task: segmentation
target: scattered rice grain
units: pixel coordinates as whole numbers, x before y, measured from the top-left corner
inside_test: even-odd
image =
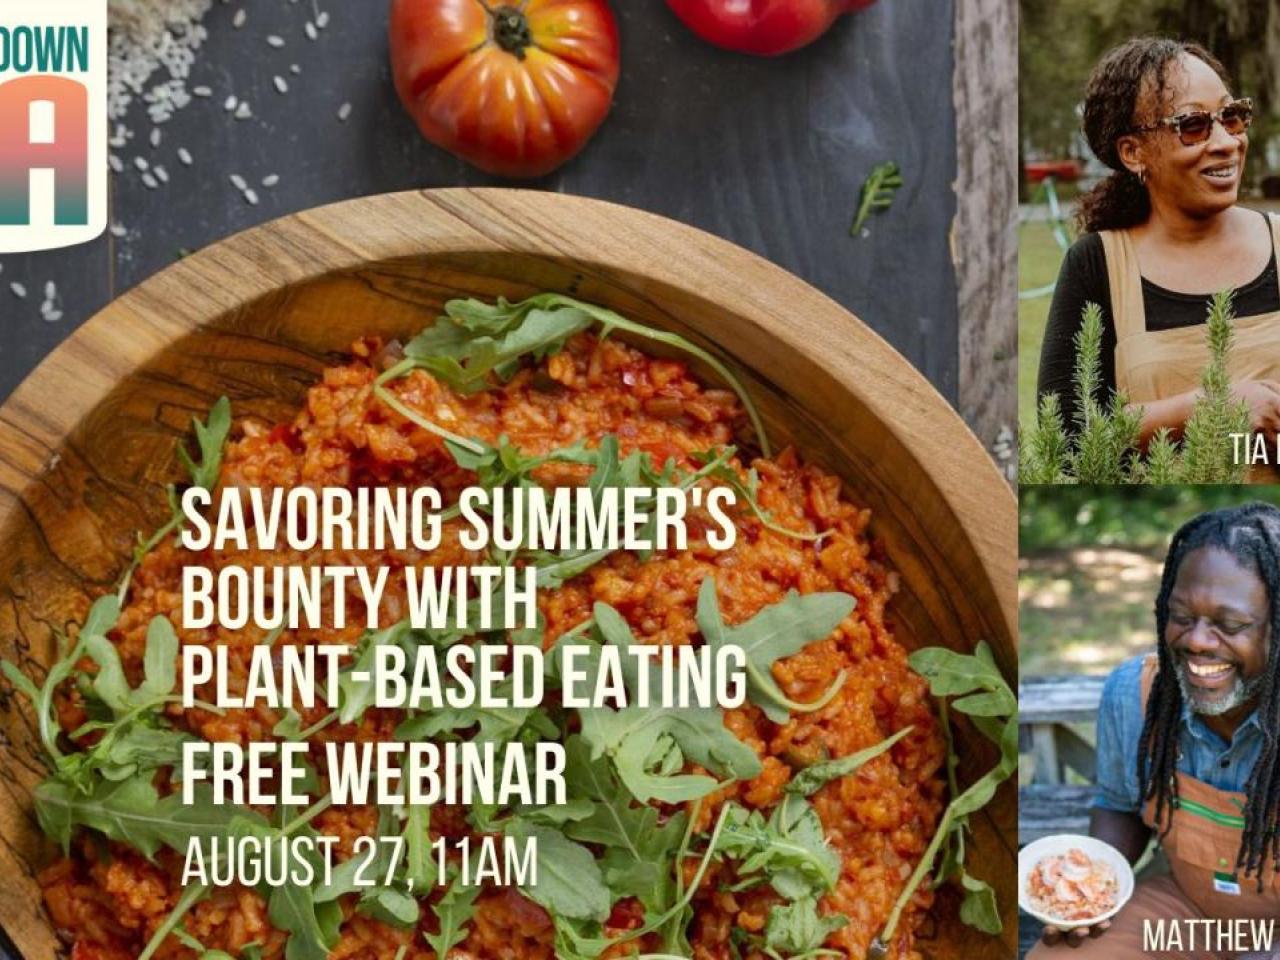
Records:
[[[352,111],[352,107],[350,103],[346,101],[338,110],[337,116],[340,121],[345,122],[350,116]]]

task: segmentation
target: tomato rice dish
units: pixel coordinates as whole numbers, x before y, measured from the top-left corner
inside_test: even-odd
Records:
[[[708,549],[694,517],[688,549],[640,556],[622,551],[538,596],[546,647],[591,616],[594,603],[612,605],[641,643],[678,645],[702,643],[695,616],[699,585],[712,576],[725,624],[740,624],[789,594],[836,591],[852,595],[857,605],[830,635],[773,664],[772,677],[790,700],[810,704],[847,676],[826,705],[776,723],[754,702],[723,713],[724,726],[759,757],[761,773],[749,780],[730,780],[698,803],[656,804],[660,821],[683,809],[695,834],[709,831],[726,803],[770,815],[799,770],[873,746],[910,726],[902,738],[849,775],[830,780],[810,796],[828,845],[839,858],[838,879],[818,904],[820,914],[847,917],[822,944],[851,958],[865,957],[938,827],[944,803],[947,748],[925,680],[912,670],[885,617],[898,577],[868,532],[870,513],[845,497],[839,480],[789,449],[770,457],[742,455],[744,410],[734,391],[704,384],[684,361],[654,357],[616,339],[580,331],[560,350],[523,366],[506,380],[480,392],[461,392],[421,368],[385,384],[399,403],[456,434],[496,445],[503,438],[527,456],[616,436],[621,454],[646,451],[653,462],[695,472],[700,451],[737,444],[732,470],[757,474],[756,497],[772,523],[745,509],[735,510],[738,540],[727,552]],[[458,464],[442,438],[378,399],[374,381],[402,357],[397,343],[356,342],[350,362],[326,369],[291,422],[275,424],[238,416],[221,463],[217,487],[434,485],[451,504],[475,476]],[[40,878],[49,916],[75,960],[132,960],[143,950],[181,898],[181,856],[166,848],[150,858],[127,846],[82,832]],[[264,638],[258,630],[182,629],[179,582],[184,562],[207,565],[348,564],[391,567],[392,583],[380,613],[383,624],[404,616],[403,568],[483,563],[449,536],[435,552],[207,552],[194,560],[170,535],[142,557],[110,638],[132,683],[142,676],[148,624],[158,615],[173,621],[181,644],[225,645],[233,673]],[[697,960],[765,957],[758,939],[780,897],[768,883],[742,884],[731,857],[715,857],[692,895],[688,942]],[[556,957],[556,931],[547,910],[512,887],[481,891],[466,936],[447,953],[460,960]],[[258,891],[234,886],[214,890],[187,911],[182,927],[206,949],[238,957],[248,944],[264,960],[284,958],[287,935],[274,927]],[[435,932],[438,919],[425,908],[417,925],[401,929],[357,909],[346,895],[332,960],[426,960],[437,955],[421,934]],[[243,744],[273,740],[283,712],[265,707],[215,712],[169,703],[163,715],[175,728],[208,740]],[[325,740],[390,740],[404,717],[397,711],[370,707],[355,724],[330,723],[311,737],[313,762],[321,765]],[[378,832],[377,807],[331,807],[316,815],[311,828],[339,838],[340,860],[351,856],[355,838]],[[887,954],[917,959],[916,936],[934,896],[925,882],[910,900]],[[361,615],[343,630],[283,631],[279,644],[358,643]],[[532,471],[545,487],[585,484],[591,469],[578,463],[549,462]],[[473,832],[465,808],[437,807],[430,811],[431,836],[463,837]],[[57,721],[68,734],[89,719],[79,689],[66,684],[55,701]],[[606,937],[639,928],[647,918],[638,899],[615,903],[602,926]],[[152,954],[160,960],[191,960],[200,952],[170,936]],[[659,942],[651,933],[602,952],[607,957],[653,952]],[[684,862],[682,884],[695,880],[696,854]],[[316,724],[327,712],[301,710],[301,726]],[[809,534],[808,540],[785,535],[776,526]]]

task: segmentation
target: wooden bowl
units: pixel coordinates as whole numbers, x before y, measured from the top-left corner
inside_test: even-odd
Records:
[[[851,314],[785,271],[723,240],[657,216],[601,202],[555,194],[497,189],[432,191],[372,197],[312,210],[251,230],[180,261],[107,306],[47,358],[0,410],[0,655],[37,670],[52,660],[54,630],[81,620],[91,600],[114,584],[128,559],[135,531],[154,529],[165,513],[162,485],[180,475],[173,445],[222,393],[230,396],[237,416],[291,417],[308,385],[361,334],[407,335],[433,320],[445,299],[464,295],[521,297],[544,289],[566,292],[694,338],[732,361],[763,410],[771,434],[843,476],[853,499],[873,509],[873,527],[900,573],[903,589],[893,605],[900,638],[909,648],[940,643],[965,652],[985,638],[1011,684],[1016,674],[1016,514],[1014,496],[973,434],[917,371]],[[31,711],[4,687],[0,723],[4,738],[0,812],[0,923],[26,960],[50,958],[59,950],[33,876],[50,857],[30,810],[29,790],[44,775]],[[970,869],[995,885],[1005,917],[1004,935],[993,939],[961,925],[946,894],[921,947],[934,958],[1008,959],[1016,956],[1016,791],[1009,783],[975,822]],[[989,745],[961,729],[964,772],[982,771],[995,762]]]

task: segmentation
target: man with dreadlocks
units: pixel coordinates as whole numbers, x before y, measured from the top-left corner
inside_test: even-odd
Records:
[[[1280,509],[1261,503],[1203,513],[1183,526],[1171,541],[1156,602],[1157,653],[1124,663],[1107,679],[1098,720],[1098,795],[1091,819],[1091,832],[1137,862],[1153,836],[1159,840],[1172,867],[1168,875],[1139,883],[1129,904],[1110,922],[1064,934],[1050,927],[1028,959],[1064,954],[1120,960],[1161,955],[1213,960],[1241,955],[1218,939],[1219,927],[1202,920],[1274,920],[1280,917]],[[1149,921],[1202,921],[1180,924],[1181,946],[1153,955],[1143,935]],[[1246,947],[1264,957],[1280,956],[1280,929],[1274,943]]]

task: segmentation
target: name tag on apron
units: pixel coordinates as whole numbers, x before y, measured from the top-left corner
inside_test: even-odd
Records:
[[[1234,875],[1219,872],[1215,872],[1213,881],[1215,891],[1222,894],[1237,896],[1241,895],[1241,888]]]

